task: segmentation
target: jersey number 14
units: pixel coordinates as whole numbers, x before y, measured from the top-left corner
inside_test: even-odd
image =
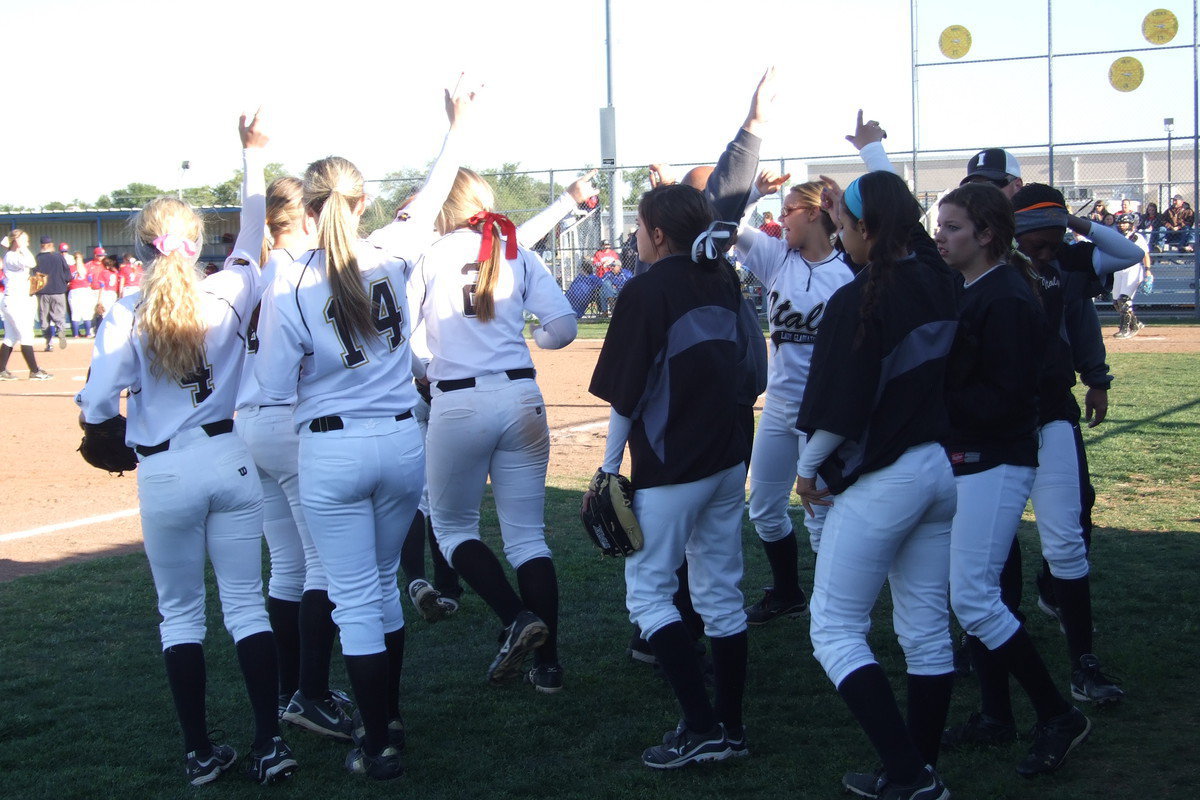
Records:
[[[392,352],[406,340],[403,334],[403,312],[398,302],[388,279],[385,278],[372,283],[369,288],[373,326],[381,334],[386,334],[389,348]],[[333,297],[325,305],[325,319],[333,326],[342,348],[342,359],[344,366],[351,369],[359,366],[369,360],[366,352],[344,321],[338,319],[333,312]]]

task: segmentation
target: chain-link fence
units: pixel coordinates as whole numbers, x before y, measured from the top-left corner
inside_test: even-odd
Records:
[[[1188,215],[1195,203],[1193,188],[1197,169],[1190,139],[1150,139],[1059,145],[1054,148],[1052,177],[1050,151],[1045,147],[1007,147],[1020,162],[1024,182],[1051,183],[1062,190],[1071,210],[1082,217],[1099,212],[1098,222],[1105,224],[1104,209],[1116,217],[1124,212],[1136,221],[1134,228],[1149,251],[1154,276],[1153,291],[1138,296],[1139,307],[1190,312],[1196,309],[1195,219]],[[609,309],[609,290],[597,276],[593,258],[606,242],[621,256],[624,269],[631,270],[637,254],[633,240],[637,200],[649,186],[649,167],[638,165],[605,170],[594,179],[601,193],[595,208],[581,206],[547,230],[525,239],[539,254],[587,319],[602,316]],[[497,208],[520,225],[557,199],[571,181],[588,170],[584,167],[549,170],[482,171],[496,193]],[[915,163],[910,152],[892,153],[891,160],[926,209],[933,209],[942,192],[957,186],[975,149],[919,153]],[[855,155],[838,154],[764,159],[759,167],[790,175],[791,185],[827,176],[844,185],[863,172],[862,161]],[[424,175],[416,173],[367,182],[375,200],[363,221],[368,231],[387,223],[403,200],[419,187]],[[766,211],[778,218],[782,193],[762,199],[747,222],[759,226]],[[746,293],[761,304],[762,287],[746,272]],[[678,177],[693,167],[711,164],[674,164]],[[621,202],[613,209],[610,174]],[[1097,302],[1103,311],[1109,307],[1103,299]],[[589,293],[580,306],[579,295]]]

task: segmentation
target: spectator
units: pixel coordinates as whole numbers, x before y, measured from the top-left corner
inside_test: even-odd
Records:
[[[1139,232],[1143,232],[1147,237],[1151,236],[1156,229],[1162,225],[1162,221],[1156,203],[1150,202],[1145,205],[1143,213],[1139,215],[1139,221],[1136,227]]]
[[[1105,227],[1111,228],[1115,228],[1116,222],[1116,218],[1112,213],[1106,212],[1103,216],[1101,222]]]
[[[46,276],[45,285],[36,293],[43,335],[46,341],[45,352],[50,352],[54,349],[52,341],[57,334],[60,349],[65,349],[67,342],[65,333],[66,325],[66,300],[67,286],[71,279],[71,271],[61,253],[56,247],[50,236],[44,235],[40,237],[40,251],[36,257],[36,266],[34,272]]]
[[[1194,214],[1189,204],[1184,201],[1182,195],[1176,194],[1172,199],[1172,204],[1163,215],[1162,225],[1155,231],[1152,248],[1154,252],[1161,252],[1168,247],[1179,247],[1185,252],[1194,252],[1195,233],[1192,229],[1194,218]]]
[[[614,265],[620,263],[620,257],[617,252],[613,249],[610,241],[604,240],[601,245],[592,258],[592,263],[595,269],[595,275],[602,279],[607,275]]]
[[[636,234],[637,228],[633,227],[627,234],[621,253],[621,263],[624,271],[628,276],[632,276],[635,272],[638,260],[638,255],[636,239]]]
[[[1096,200],[1092,210],[1087,217],[1090,220],[1103,224],[1103,218],[1106,213],[1109,213],[1106,207],[1106,202],[1103,200]]]
[[[778,239],[782,237],[782,226],[774,220],[774,215],[769,211],[763,213],[763,221],[758,229],[769,236]]]
[[[632,273],[625,271],[621,262],[617,261],[612,266],[608,273],[603,277],[599,288],[599,308],[601,316],[608,316],[611,310],[612,303],[626,282],[631,277]]]
[[[1135,229],[1139,226],[1141,219],[1141,215],[1131,207],[1131,202],[1127,199],[1122,199],[1120,211],[1115,216],[1118,223],[1125,219],[1130,220],[1132,225]]]
[[[586,313],[589,306],[594,302],[599,303],[599,288],[603,279],[596,276],[585,263],[579,267],[578,275],[571,283],[566,292],[567,299],[578,318],[582,318]]]

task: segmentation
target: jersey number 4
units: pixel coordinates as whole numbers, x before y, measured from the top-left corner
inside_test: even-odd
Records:
[[[210,365],[206,364],[202,368],[180,380],[181,387],[191,389],[191,398],[194,406],[198,406],[214,393],[212,378],[212,370]]]
[[[389,280],[385,278],[372,283],[369,288],[373,326],[382,335],[386,335],[389,349],[393,351],[405,341],[403,333],[403,311],[397,301]],[[333,311],[333,300],[331,296],[325,307],[325,319],[333,326],[342,348],[342,359],[344,366],[351,369],[359,366],[369,360],[366,352],[347,325],[336,317]]]

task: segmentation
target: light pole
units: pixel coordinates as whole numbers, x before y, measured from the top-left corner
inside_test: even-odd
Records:
[[[1165,131],[1167,134],[1167,194],[1169,197],[1172,193],[1172,137],[1174,122],[1174,118],[1164,118],[1163,122]]]
[[[181,162],[180,171],[180,178],[177,193],[178,199],[183,200],[183,190],[186,173],[190,168],[190,161],[185,160]]]

